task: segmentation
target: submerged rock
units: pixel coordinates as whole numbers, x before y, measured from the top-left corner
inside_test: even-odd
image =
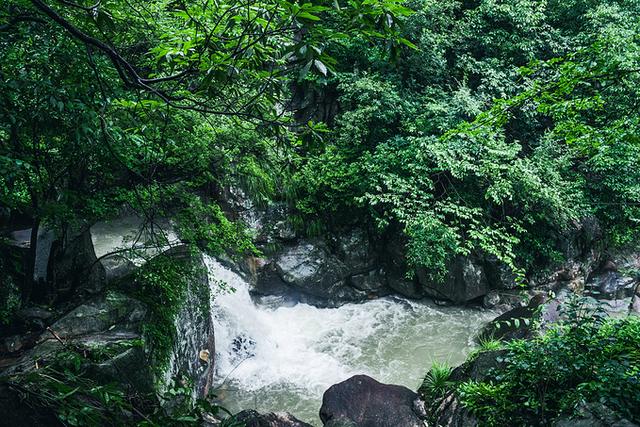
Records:
[[[337,427],[342,426],[365,427],[424,427],[422,407],[419,396],[414,392],[403,386],[383,384],[365,375],[357,375],[337,384],[333,385],[324,393],[320,416],[325,426]]]

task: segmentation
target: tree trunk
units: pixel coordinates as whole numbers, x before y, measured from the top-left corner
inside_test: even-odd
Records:
[[[41,219],[37,218],[33,220],[30,237],[30,245],[28,253],[23,289],[22,290],[22,306],[26,305],[29,301],[34,287],[34,281],[37,249],[39,228]]]

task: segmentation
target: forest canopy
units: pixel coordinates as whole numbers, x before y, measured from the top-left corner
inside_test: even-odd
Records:
[[[264,2],[100,1],[96,3],[63,1],[13,0],[0,9],[0,46],[3,56],[0,86],[0,198],[5,216],[29,218],[34,237],[43,221],[59,230],[113,216],[125,206],[148,219],[172,215],[182,220],[184,236],[213,252],[252,252],[242,226],[225,217],[216,201],[215,192],[229,184],[243,188],[258,204],[282,199],[294,207],[298,220],[311,233],[359,222],[382,234],[399,231],[407,237],[408,260],[435,281],[443,279],[449,261],[457,255],[480,254],[497,258],[519,274],[560,259],[563,236],[586,220],[596,220],[612,245],[628,245],[637,235],[640,216],[640,145],[638,141],[639,5],[636,1],[432,1]]]

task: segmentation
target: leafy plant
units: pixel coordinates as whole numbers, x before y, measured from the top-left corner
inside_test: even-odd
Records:
[[[424,378],[419,390],[420,393],[424,396],[426,401],[430,402],[442,398],[450,390],[452,389],[453,384],[450,380],[452,369],[449,365],[439,362],[434,362],[431,367],[431,368]]]
[[[603,404],[622,416],[632,421],[638,421],[640,417],[640,357],[639,347],[631,337],[640,332],[640,319],[632,316],[619,319],[606,318],[598,315],[599,311],[588,299],[573,299],[566,304],[564,310],[565,321],[548,329],[543,335],[524,341],[513,341],[505,346],[507,352],[501,359],[501,369],[489,372],[486,381],[467,381],[457,386],[461,401],[486,425],[547,425],[560,415],[571,415],[584,402],[595,402]]]

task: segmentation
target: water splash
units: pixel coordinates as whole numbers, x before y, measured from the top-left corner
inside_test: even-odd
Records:
[[[454,365],[462,362],[472,347],[472,338],[479,329],[497,314],[490,311],[439,306],[396,298],[383,298],[359,304],[347,304],[337,308],[319,308],[305,304],[288,304],[276,297],[264,298],[257,302],[252,300],[248,283],[213,258],[205,257],[211,283],[223,282],[236,292],[221,291],[219,286],[213,285],[213,311],[216,339],[216,373],[220,396],[228,407],[235,410],[252,408],[261,411],[288,411],[302,419],[317,425],[322,393],[330,386],[355,374],[365,373],[382,382],[402,384],[415,390],[425,372],[433,361],[444,361]]]

